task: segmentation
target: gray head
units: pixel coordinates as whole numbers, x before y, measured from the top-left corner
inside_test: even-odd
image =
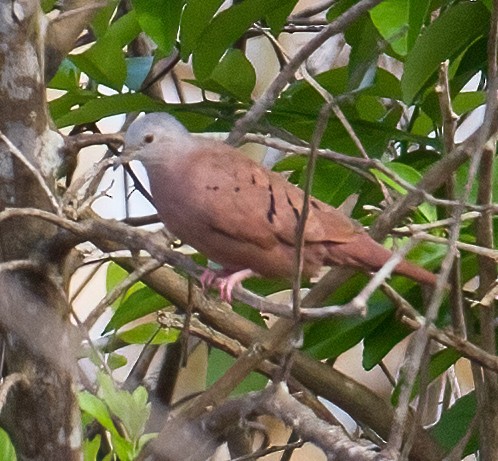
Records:
[[[169,146],[174,146],[191,137],[190,134],[186,128],[175,118],[171,115],[163,112],[157,112],[144,115],[133,122],[129,127],[125,135],[125,149],[123,158],[124,162],[133,159],[143,160],[152,151],[156,151],[155,147],[160,147],[163,152],[167,151]]]

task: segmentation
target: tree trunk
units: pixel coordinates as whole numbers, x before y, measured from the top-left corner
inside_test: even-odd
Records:
[[[19,460],[75,460],[81,458],[81,436],[79,412],[75,392],[75,365],[67,300],[58,284],[58,261],[50,257],[46,244],[55,234],[57,229],[34,217],[0,220],[0,345],[5,351],[5,363],[1,372],[7,383],[8,377],[17,377],[15,384],[9,388],[4,406],[0,408],[0,425],[6,429],[14,443]],[[58,150],[62,143],[61,136],[49,129],[44,80],[44,41],[45,19],[36,0],[0,0],[0,130],[19,151],[16,156],[4,140],[0,140],[0,209],[30,207],[54,211],[55,205],[50,193],[54,188],[54,174],[59,164]],[[45,179],[48,187],[43,188],[36,174],[18,159],[20,153]]]

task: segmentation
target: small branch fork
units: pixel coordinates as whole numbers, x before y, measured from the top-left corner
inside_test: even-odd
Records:
[[[227,426],[227,421],[231,421],[233,425],[237,424],[247,419],[251,416],[265,414],[274,416],[293,428],[303,439],[311,442],[321,448],[329,459],[340,459],[344,461],[365,461],[369,460],[382,461],[387,460],[375,452],[350,439],[340,426],[332,426],[317,418],[314,412],[291,395],[284,383],[270,386],[263,391],[251,393],[239,398],[227,401],[216,408],[205,417],[204,427],[214,434]]]

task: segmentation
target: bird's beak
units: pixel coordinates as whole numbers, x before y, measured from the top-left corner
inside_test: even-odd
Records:
[[[128,149],[125,148],[119,155],[116,159],[113,169],[116,170],[117,168],[121,166],[126,165],[133,159],[135,151]]]
[[[119,155],[119,159],[122,164],[131,162],[131,161],[135,159],[137,153],[137,149],[129,148],[125,146],[123,150]]]

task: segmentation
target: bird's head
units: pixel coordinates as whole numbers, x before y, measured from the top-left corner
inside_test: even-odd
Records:
[[[122,163],[126,163],[132,160],[137,160],[146,162],[156,155],[164,155],[171,148],[181,143],[190,138],[190,134],[186,128],[175,118],[171,115],[163,112],[157,112],[144,115],[133,122],[129,127],[124,137],[125,148],[120,157]]]

